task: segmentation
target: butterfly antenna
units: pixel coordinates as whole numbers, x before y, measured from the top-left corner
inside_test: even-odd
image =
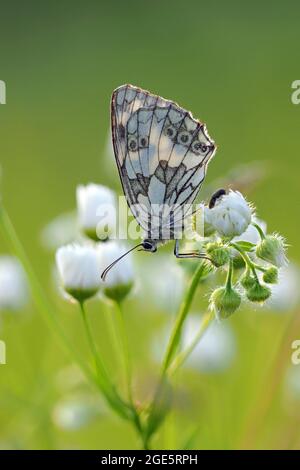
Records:
[[[104,282],[108,273],[120,260],[126,256],[131,252],[138,248],[138,247],[143,246],[143,243],[141,243],[130,249],[114,261],[102,272],[101,277],[101,278]]]

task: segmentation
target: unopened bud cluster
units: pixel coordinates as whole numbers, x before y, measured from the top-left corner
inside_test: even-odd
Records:
[[[233,314],[241,305],[243,298],[254,303],[263,303],[273,294],[269,285],[278,283],[278,273],[280,268],[287,264],[285,240],[277,234],[265,234],[264,223],[256,218],[252,206],[248,204],[244,197],[238,192],[231,191],[227,194],[223,194],[216,200],[211,208],[204,207],[204,238],[203,247],[207,257],[215,268],[227,271],[226,284],[215,289],[210,296],[210,307],[215,311],[217,318],[224,319]]]

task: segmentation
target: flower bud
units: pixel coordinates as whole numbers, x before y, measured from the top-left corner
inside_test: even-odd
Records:
[[[270,288],[257,282],[250,288],[251,289],[246,290],[246,295],[248,299],[252,302],[256,302],[261,303],[265,302],[271,295],[271,291]]]
[[[217,243],[211,243],[207,244],[206,249],[207,253],[208,253],[212,263],[217,267],[220,267],[226,264],[229,260],[229,253],[228,249],[224,247],[224,246]]]
[[[276,284],[278,281],[278,269],[275,267],[270,267],[264,272],[263,277],[263,281],[268,284]]]
[[[133,286],[134,280],[133,275],[132,254],[128,252],[128,255],[118,261],[108,273],[105,280],[102,284],[103,288],[103,292],[106,297],[112,300],[119,302],[123,300],[130,292]],[[99,257],[100,271],[101,272],[126,252],[126,247],[113,241],[108,241],[107,243],[98,245],[97,249]]]
[[[245,263],[244,260],[240,254],[237,250],[231,250],[235,253],[234,254],[232,258],[233,264],[234,269],[237,270],[241,269],[245,267]]]
[[[240,284],[247,290],[251,288],[255,285],[257,281],[251,274],[250,270],[248,268],[240,280]]]
[[[85,186],[79,185],[76,192],[79,224],[80,228],[85,235],[96,241],[108,239],[111,234],[115,229],[116,221],[116,200],[114,192],[105,186],[93,184],[89,184]]]
[[[56,253],[56,261],[59,274],[65,291],[72,297],[78,301],[82,302],[96,294],[100,287],[100,271],[98,264],[97,252],[93,248],[73,244],[75,245],[67,245],[58,249]]]
[[[251,222],[252,214],[251,208],[242,195],[239,192],[231,191],[228,194],[224,195],[217,200],[214,207],[209,210],[209,219],[210,223],[219,233],[222,236],[231,238],[242,234],[248,227]]]
[[[281,267],[287,264],[287,260],[285,252],[286,252],[286,246],[283,238],[276,234],[271,235],[267,235],[257,246],[256,251],[256,255],[260,258],[278,267]]]
[[[224,287],[220,287],[214,291],[211,295],[210,300],[210,306],[215,310],[216,314],[219,319],[224,319],[228,317],[234,313],[239,307],[241,303],[241,297],[238,291],[231,287],[229,288]]]

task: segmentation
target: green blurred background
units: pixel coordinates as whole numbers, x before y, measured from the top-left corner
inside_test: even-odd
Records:
[[[251,200],[257,205],[259,217],[267,220],[269,229],[278,231],[286,236],[290,244],[289,255],[293,261],[300,261],[298,206],[299,202],[300,106],[291,104],[291,83],[299,78],[299,2],[177,1],[44,1],[0,2],[0,77],[7,85],[7,105],[0,105],[0,160],[2,169],[1,190],[4,201],[29,256],[41,280],[61,310],[62,319],[79,350],[87,353],[76,308],[64,303],[55,295],[51,281],[54,255],[46,251],[40,241],[40,232],[53,217],[75,208],[75,189],[77,184],[91,181],[108,185],[121,192],[117,170],[107,150],[109,124],[109,103],[112,90],[123,83],[131,83],[177,101],[207,123],[210,134],[218,144],[218,151],[208,170],[207,185],[237,165],[255,161],[265,162],[265,180],[251,194]],[[157,447],[182,447],[189,436],[193,436],[193,448],[284,447],[300,447],[299,402],[285,407],[281,381],[290,362],[290,337],[286,331],[296,312],[279,315],[248,310],[229,320],[237,334],[238,354],[232,367],[220,375],[185,372],[178,380],[178,394],[175,410],[156,442]],[[64,393],[57,385],[57,373],[70,363],[35,308],[31,304],[22,318],[4,316],[0,336],[7,344],[8,365],[0,367],[0,448],[137,448],[137,440],[130,426],[103,409],[92,422],[76,431],[60,430],[52,420],[52,409]],[[149,358],[150,339],[166,324],[166,314],[144,306],[143,299],[133,297],[127,302],[129,331],[140,390],[150,389],[156,371]],[[102,305],[91,302],[91,311],[95,334],[109,361],[110,355]],[[0,239],[0,253],[9,252],[4,240]],[[252,423],[256,412],[261,418],[256,430]],[[200,294],[193,309],[202,308],[203,299]],[[300,329],[293,328],[292,340],[300,337]]]

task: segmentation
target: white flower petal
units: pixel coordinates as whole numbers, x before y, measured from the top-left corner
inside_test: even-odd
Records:
[[[245,232],[251,222],[252,216],[252,210],[240,192],[235,192],[230,190],[229,193],[219,198],[216,202],[215,206],[211,209],[209,209],[210,213],[209,218],[210,224],[218,231],[221,236],[231,237],[238,236]]]
[[[67,245],[57,250],[56,257],[56,261],[60,277],[64,287],[67,290],[77,290],[81,291],[98,290],[100,286],[100,272],[98,264],[97,253],[95,249],[91,247],[73,244],[71,245]]]
[[[107,223],[111,228],[115,226],[115,217],[116,197],[114,192],[105,186],[104,186],[91,183],[85,186],[79,185],[76,192],[79,224],[84,231],[101,231],[104,227]]]
[[[133,280],[134,272],[133,274],[132,253],[127,253],[129,254],[122,259],[108,272],[104,285],[109,288],[118,286],[119,285],[126,285],[134,281]],[[98,245],[97,249],[98,257],[98,262],[99,268],[101,273],[113,262],[125,253],[129,248],[123,244],[119,243],[115,241],[109,241]]]

